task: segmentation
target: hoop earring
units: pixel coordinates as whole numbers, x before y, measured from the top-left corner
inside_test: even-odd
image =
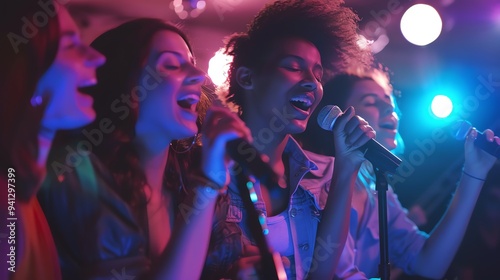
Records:
[[[196,141],[198,134],[197,132],[193,137],[193,140],[189,147],[185,150],[181,151],[177,150],[172,143],[171,141],[170,145],[171,149],[176,153],[178,154],[182,154],[187,152],[191,150],[191,149],[194,145]]]
[[[36,95],[31,98],[30,102],[32,106],[33,107],[35,108],[39,106],[43,103],[43,99],[40,95]]]

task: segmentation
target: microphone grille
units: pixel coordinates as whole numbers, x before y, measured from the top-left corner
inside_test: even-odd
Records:
[[[333,105],[327,105],[321,109],[318,115],[317,119],[319,126],[325,130],[331,131],[336,120],[336,118],[342,114],[342,110],[337,106]]]
[[[452,124],[451,131],[451,132],[453,136],[456,140],[464,140],[466,137],[470,129],[472,128],[472,124],[469,122],[465,120],[458,120]]]

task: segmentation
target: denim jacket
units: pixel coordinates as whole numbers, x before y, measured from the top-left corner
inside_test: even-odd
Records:
[[[46,216],[53,235],[58,252],[63,279],[113,279],[117,277],[133,278],[148,271],[151,263],[148,251],[148,237],[147,210],[145,204],[136,211],[131,207],[115,192],[111,186],[116,183],[108,169],[95,155],[91,154],[87,157],[82,157],[80,163],[74,168],[59,178],[53,172],[49,172],[38,195],[39,202]]]
[[[291,235],[294,252],[294,256],[282,256],[290,258],[291,270],[288,275],[288,279],[304,279],[311,267],[314,267],[313,260],[313,254],[317,228],[327,196],[327,191],[331,182],[333,171],[333,158],[304,151],[293,138],[289,137],[284,153],[289,156],[288,175],[288,181],[290,185],[291,195],[287,211],[290,219]],[[245,220],[248,212],[244,209],[242,200],[234,184],[234,177],[232,179],[227,195],[220,200],[217,206],[209,251],[204,272],[202,279],[218,279],[231,276],[230,271],[232,266],[242,255],[242,246],[247,245],[256,245],[251,238]],[[258,198],[256,205],[257,211],[266,214],[266,210],[261,194],[260,186],[257,181],[255,188]]]

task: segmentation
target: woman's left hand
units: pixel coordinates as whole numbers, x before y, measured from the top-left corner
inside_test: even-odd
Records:
[[[496,162],[497,158],[484,151],[480,148],[475,146],[474,143],[478,135],[476,128],[471,128],[467,136],[465,143],[465,158],[464,171],[475,176],[479,178],[486,178],[487,174],[494,164]],[[500,138],[497,136],[495,136],[493,131],[487,128],[483,133],[483,134],[489,142],[493,142],[495,144],[500,147]]]

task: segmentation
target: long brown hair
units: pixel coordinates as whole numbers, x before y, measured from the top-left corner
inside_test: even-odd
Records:
[[[104,134],[102,142],[93,149],[94,153],[109,167],[117,182],[115,191],[127,202],[133,206],[143,202],[143,186],[147,183],[144,172],[140,167],[137,152],[133,142],[138,113],[137,101],[131,100],[133,106],[128,106],[128,114],[118,113],[114,110],[116,101],[121,99],[122,94],[131,94],[138,81],[143,62],[148,54],[152,38],[159,31],[166,30],[174,32],[182,37],[191,52],[192,48],[186,36],[180,29],[173,25],[157,19],[142,18],[125,23],[99,36],[99,37],[90,45],[107,57],[107,63],[96,71],[99,83],[87,91],[94,97],[94,107],[97,114],[96,121],[87,128],[87,130],[98,129],[101,120],[107,118],[116,128],[110,133]],[[175,181],[177,185],[181,182],[178,167],[183,167],[189,153],[178,158],[170,151],[166,174],[169,182]],[[198,106],[199,114],[198,125],[200,125],[203,114],[201,108],[205,108],[209,101],[206,95],[202,94],[201,100]],[[188,148],[186,143],[191,143],[192,139],[173,144],[179,149],[183,150]],[[199,141],[195,141],[195,145],[199,146]],[[194,148],[191,152],[198,150]]]
[[[17,197],[24,200],[29,199],[36,191],[45,171],[37,167],[36,162],[38,154],[38,135],[47,99],[41,106],[33,107],[30,102],[39,80],[54,61],[58,50],[60,35],[59,19],[56,13],[48,13],[42,8],[37,0],[9,1],[8,8],[4,7],[0,13],[1,22],[0,55],[0,93],[1,97],[0,108],[0,167],[4,173],[10,167],[15,168],[17,185],[22,187],[17,189]],[[44,11],[47,18],[46,24],[35,24],[34,19],[36,14]],[[53,8],[54,1],[47,1]]]
[[[327,105],[337,105],[343,111],[347,109],[350,104],[346,104],[356,83],[365,80],[373,81],[383,88],[386,93],[399,97],[399,92],[394,90],[390,81],[390,74],[389,69],[379,65],[368,67],[364,65],[358,65],[352,66],[344,72],[336,75],[324,84],[324,94],[322,99],[318,105],[318,109],[312,113],[305,131],[294,136],[301,144],[304,149],[320,154],[331,156],[335,156],[335,143],[332,142],[332,132],[322,129],[318,124],[317,119],[321,108]],[[404,143],[398,131],[396,137],[399,146],[393,152],[400,155],[404,152]],[[401,114],[395,102],[396,107],[395,109],[399,116]]]

